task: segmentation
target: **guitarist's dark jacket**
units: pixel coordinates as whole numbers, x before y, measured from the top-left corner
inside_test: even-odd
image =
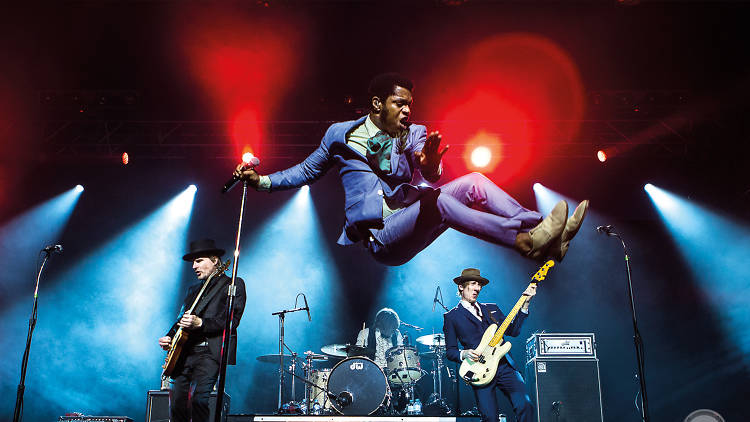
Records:
[[[445,335],[446,349],[446,355],[449,360],[460,363],[460,352],[458,348],[459,341],[464,349],[475,349],[479,344],[486,329],[493,323],[500,325],[506,317],[496,304],[479,304],[482,314],[482,322],[460,303],[444,315],[444,322],[443,331]],[[519,312],[506,330],[505,335],[514,337],[519,335],[522,324],[528,315],[523,312]],[[509,352],[505,357],[510,366],[517,369]]]
[[[186,330],[189,335],[174,371],[178,375],[182,370],[184,358],[196,344],[207,341],[210,352],[220,362],[223,333],[226,319],[227,293],[227,287],[231,282],[231,278],[222,273],[221,277],[216,275],[193,312],[202,319],[202,327],[195,329]],[[236,363],[237,329],[244,310],[246,300],[245,283],[239,276],[236,280],[236,295],[234,301],[233,328],[228,349],[228,364],[232,365]],[[189,309],[201,288],[203,281],[200,281],[189,288],[185,300],[185,309]],[[167,335],[173,338],[178,328],[176,322]]]

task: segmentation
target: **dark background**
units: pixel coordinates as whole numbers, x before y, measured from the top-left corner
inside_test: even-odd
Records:
[[[233,2],[107,1],[9,4],[0,7],[0,139],[0,222],[8,225],[16,216],[79,183],[87,188],[58,240],[65,244],[66,254],[52,261],[41,290],[40,316],[26,379],[25,420],[52,420],[63,413],[121,414],[143,419],[146,390],[157,388],[161,355],[155,339],[165,331],[191,275],[179,259],[184,243],[166,260],[179,280],[168,296],[143,300],[143,312],[159,314],[164,325],[121,330],[136,317],[112,300],[100,304],[101,295],[129,285],[128,274],[151,264],[144,259],[113,268],[89,257],[129,256],[136,251],[107,242],[149,214],[191,182],[199,186],[185,240],[211,235],[230,250],[240,194],[218,195],[244,144],[230,128],[243,99],[258,109],[265,141],[250,138],[267,172],[293,165],[316,146],[328,122],[356,117],[363,107],[366,82],[378,71],[395,69],[415,79],[414,121],[441,121],[441,106],[460,100],[460,64],[447,60],[492,36],[521,33],[550,40],[566,53],[579,72],[584,103],[580,130],[566,140],[567,149],[555,149],[557,139],[535,140],[534,156],[517,174],[490,176],[523,204],[535,208],[532,184],[538,182],[569,198],[590,198],[593,210],[569,255],[541,288],[520,338],[513,340],[515,360],[522,361],[525,338],[534,331],[597,333],[605,421],[637,421],[633,404],[638,387],[622,256],[619,244],[592,231],[597,224],[614,224],[630,246],[638,317],[644,341],[652,421],[680,421],[694,409],[711,408],[730,420],[744,420],[748,380],[747,317],[736,310],[748,307],[747,273],[740,249],[746,246],[750,191],[747,173],[748,20],[750,5],[739,2],[473,2],[453,6],[440,2]],[[296,193],[249,193],[243,247],[240,275],[247,281],[249,300],[240,329],[239,365],[229,370],[228,391],[232,396],[232,413],[271,412],[275,406],[274,370],[255,362],[255,356],[274,352],[278,343],[274,311],[292,307],[296,293],[306,291],[313,310],[313,323],[296,314],[288,318],[287,341],[297,352],[353,341],[357,331],[382,306],[394,307],[405,321],[439,332],[443,318],[429,308],[436,284],[441,286],[448,306],[455,304],[452,280],[465,267],[478,267],[493,281],[481,295],[507,311],[537,267],[510,251],[451,231],[407,265],[388,269],[376,263],[359,246],[344,248],[335,245],[343,220],[343,194],[336,177],[329,175],[311,188],[312,213],[287,209]],[[24,250],[3,238],[2,315],[2,421],[11,418],[31,300],[36,245]],[[737,224],[735,232],[694,220],[686,223],[712,241],[686,254],[643,190],[648,181]],[[249,58],[228,63],[215,74],[200,47],[206,33],[235,47],[248,41]],[[459,158],[461,139],[453,139],[455,161],[449,161],[444,181],[468,171]],[[627,136],[618,138],[611,122],[643,120]],[[621,151],[604,164],[594,160],[594,151],[604,144]],[[640,128],[666,121],[673,130],[646,137]],[[695,271],[690,255],[711,260],[708,273]],[[682,100],[648,100],[649,92],[684,96]],[[289,221],[310,219],[317,227],[312,232]],[[472,407],[469,389],[463,388],[462,410]],[[163,145],[153,139],[176,128]],[[120,154],[128,150],[132,162],[123,167]],[[135,249],[149,250],[147,240],[136,240]],[[161,281],[144,277],[139,289]],[[71,91],[92,98],[71,100]],[[101,93],[110,95],[104,105],[97,102]],[[120,128],[108,139],[105,128]]]

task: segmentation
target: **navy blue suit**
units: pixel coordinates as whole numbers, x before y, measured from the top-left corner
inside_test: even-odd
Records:
[[[520,374],[515,368],[515,364],[509,353],[501,360],[495,378],[485,386],[479,387],[472,386],[479,411],[482,416],[482,421],[498,421],[498,407],[495,389],[499,388],[509,400],[519,421],[531,421],[533,417],[533,409],[522,378]],[[444,314],[444,322],[443,331],[445,335],[447,359],[461,363],[458,341],[466,349],[475,349],[479,344],[486,329],[493,323],[501,324],[505,317],[501,310],[494,304],[479,304],[482,314],[482,322],[478,319],[468,310],[460,304]],[[520,332],[521,326],[528,315],[520,311],[506,331],[505,335],[516,337]]]

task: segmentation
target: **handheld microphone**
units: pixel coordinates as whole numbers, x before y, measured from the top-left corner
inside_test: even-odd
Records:
[[[260,164],[260,160],[257,157],[250,155],[249,159],[242,159],[245,163],[241,169],[241,171],[252,169]],[[224,185],[221,191],[222,193],[226,193],[234,187],[240,179],[240,177],[233,175],[232,178],[227,181]]]
[[[48,245],[41,250],[47,253],[60,253],[64,250],[61,244],[52,244],[54,245]]]

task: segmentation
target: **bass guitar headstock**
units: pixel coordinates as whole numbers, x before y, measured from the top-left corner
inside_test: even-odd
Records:
[[[538,282],[543,281],[546,277],[548,270],[555,265],[554,261],[552,260],[548,260],[545,264],[540,267],[536,273],[532,277],[532,282]]]

